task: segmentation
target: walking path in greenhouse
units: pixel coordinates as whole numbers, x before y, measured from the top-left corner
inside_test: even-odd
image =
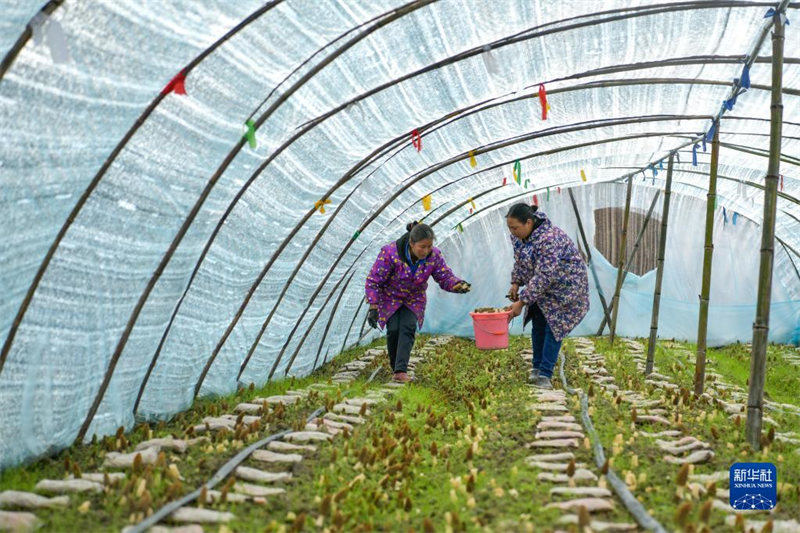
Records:
[[[0,0],[0,531],[367,532],[800,532],[800,8],[793,0],[169,0]]]

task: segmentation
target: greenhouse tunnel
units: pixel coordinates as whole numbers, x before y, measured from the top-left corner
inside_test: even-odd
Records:
[[[470,310],[485,305],[503,305],[513,258],[504,216],[513,202],[535,203],[592,258],[591,310],[573,335],[594,335],[604,317],[597,286],[610,303],[616,281],[617,219],[631,182],[632,242],[644,219],[659,227],[669,157],[674,165],[659,337],[696,341],[713,130],[718,128],[719,156],[708,344],[714,346],[752,340],[770,140],[773,11],[794,23],[800,3],[739,0],[558,2],[422,0],[409,3],[324,0],[115,2],[1,0],[0,5],[0,189],[0,344],[0,469],[145,421],[167,419],[191,406],[197,397],[231,394],[240,386],[305,375],[350,347],[381,335],[365,325],[364,279],[381,247],[401,235],[407,222],[420,219],[432,225],[447,262],[474,286],[468,298],[431,290],[424,332],[471,336]],[[793,24],[786,24],[782,86],[783,109],[769,341],[797,344],[800,334],[800,37]],[[642,274],[628,273],[620,295],[618,335],[648,336],[656,263],[643,259]],[[640,253],[652,256],[658,243],[644,238]],[[587,237],[589,250],[581,239],[572,197]]]

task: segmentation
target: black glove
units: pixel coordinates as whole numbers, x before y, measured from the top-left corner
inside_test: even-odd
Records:
[[[466,293],[470,292],[471,288],[471,284],[465,281],[462,281],[454,288],[454,292],[459,293]]]
[[[378,309],[371,308],[368,312],[367,319],[368,323],[372,328],[377,329],[378,325]]]

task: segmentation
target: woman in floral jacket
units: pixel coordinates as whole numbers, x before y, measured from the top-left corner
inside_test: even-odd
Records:
[[[537,211],[537,207],[521,203],[513,205],[507,215],[507,224],[511,234],[515,262],[511,277],[512,318],[520,315],[526,307],[523,327],[532,319],[533,370],[531,380],[536,387],[551,389],[551,379],[563,338],[582,320],[589,310],[589,300],[587,268],[575,245],[565,232],[552,224],[546,215]]]
[[[408,232],[398,240],[383,247],[366,280],[366,298],[370,306],[368,320],[371,327],[387,327],[387,349],[395,380],[402,382],[411,381],[406,371],[417,328],[423,325],[428,280],[431,276],[443,290],[456,293],[467,293],[471,285],[456,277],[447,265],[439,249],[433,247],[434,233],[429,226],[414,222],[407,226]]]

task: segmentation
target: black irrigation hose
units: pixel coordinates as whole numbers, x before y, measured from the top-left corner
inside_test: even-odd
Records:
[[[143,533],[150,528],[180,508],[198,498],[204,489],[211,489],[233,472],[235,468],[245,460],[255,451],[272,441],[277,440],[292,432],[292,430],[284,430],[254,443],[238,453],[221,467],[206,483],[191,493],[177,500],[170,502],[146,519],[132,527],[128,533]],[[314,411],[307,419],[307,424],[325,410],[323,406]]]
[[[625,483],[609,468],[605,476],[614,491],[628,511],[640,526],[649,530],[659,533],[667,533],[666,529],[653,517],[646,511],[642,505],[632,494]],[[591,438],[596,466],[601,469],[606,461],[603,449],[588,413],[588,398],[582,391],[580,395],[581,407],[581,417],[584,428]],[[570,387],[567,383],[564,368],[566,355],[562,353],[560,360],[560,375],[563,387],[570,395],[577,395],[578,391]]]
[[[292,432],[292,430],[285,430],[269,436],[252,444],[237,454],[227,462],[205,483],[199,488],[178,500],[170,502],[141,522],[131,528],[127,533],[143,533],[180,508],[198,498],[202,492],[203,488],[211,489],[224,479],[256,450],[261,448],[270,442],[277,440]],[[306,423],[310,423],[315,418],[325,411],[325,407],[319,407],[306,418]],[[375,369],[367,380],[367,384],[371,383],[378,373],[382,370],[381,366]]]

